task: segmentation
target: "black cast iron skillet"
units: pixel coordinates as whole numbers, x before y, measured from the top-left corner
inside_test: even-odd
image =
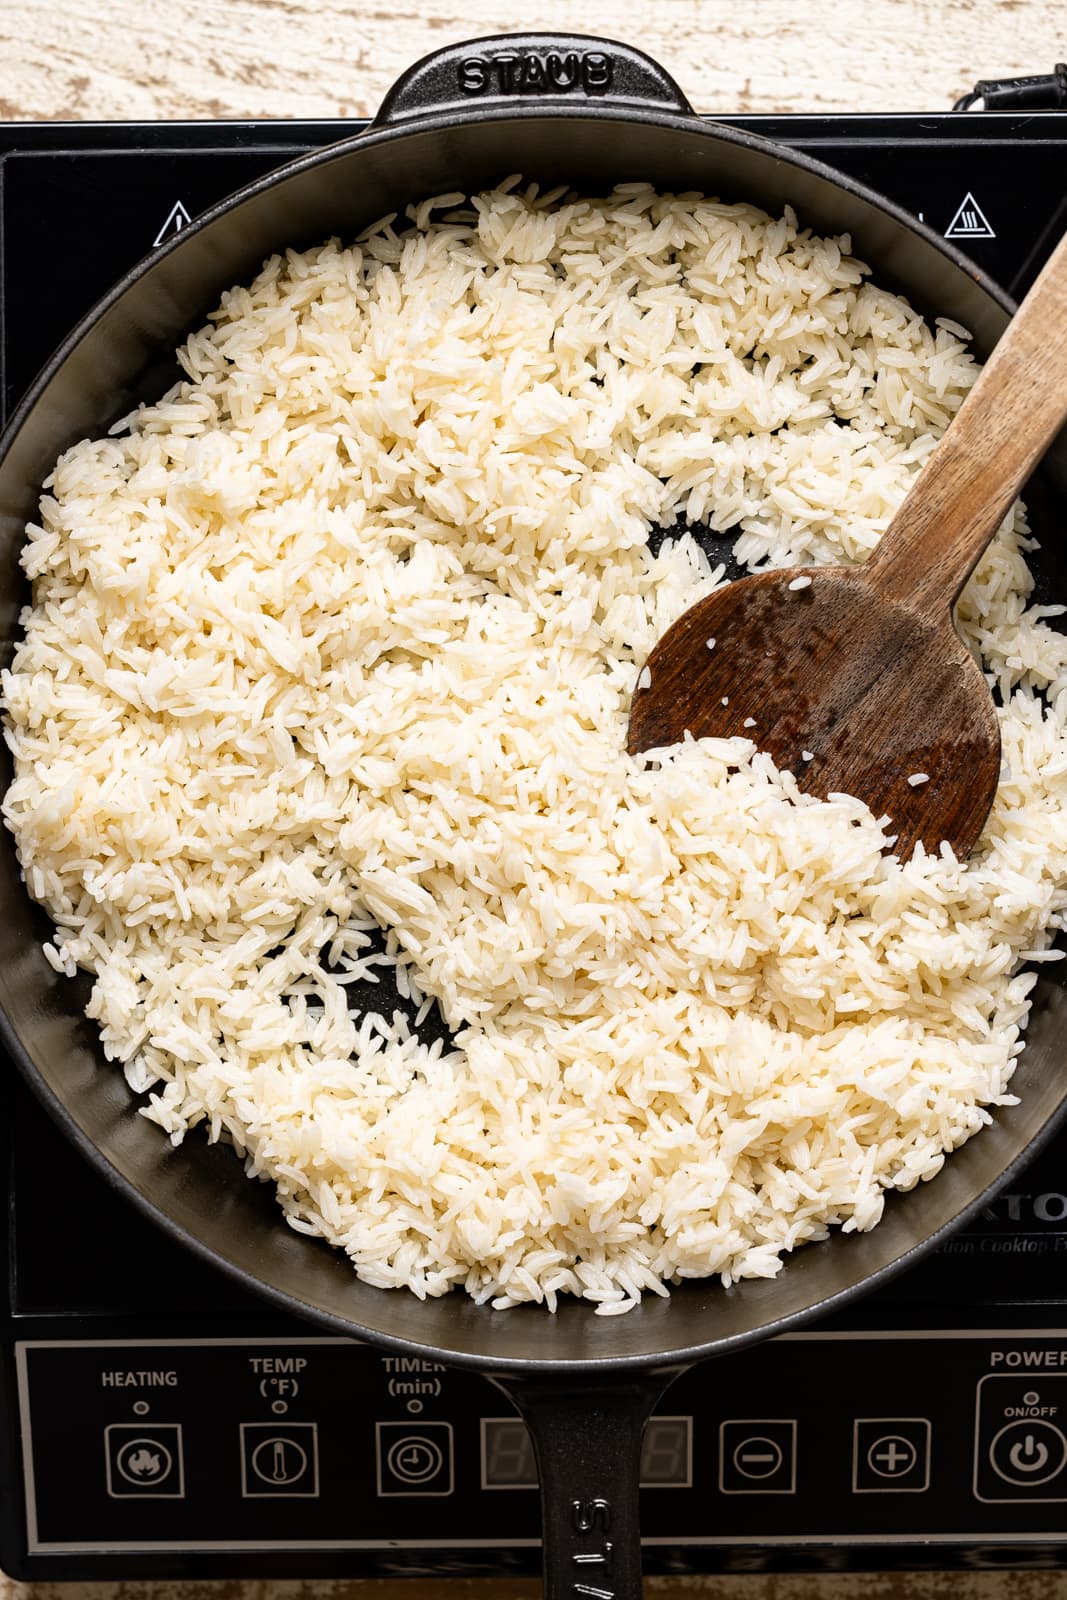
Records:
[[[40,953],[48,922],[27,897],[7,835],[0,850],[0,1027],[11,1055],[51,1114],[104,1177],[174,1238],[276,1304],[329,1330],[397,1351],[483,1371],[515,1399],[533,1432],[543,1488],[546,1590],[551,1595],[633,1600],[641,1588],[637,1517],[638,1450],[642,1424],[667,1382],[690,1362],[730,1352],[836,1308],[911,1264],[970,1216],[1035,1153],[1067,1111],[1067,998],[1056,966],[1043,968],[1014,1088],[1021,1098],[957,1154],[935,1180],[889,1200],[883,1222],[869,1235],[835,1237],[797,1252],[774,1281],[689,1283],[619,1318],[598,1318],[586,1304],[566,1303],[555,1316],[533,1307],[493,1313],[459,1294],[429,1302],[360,1284],[341,1254],[286,1227],[267,1188],[248,1182],[232,1153],[192,1135],[178,1152],[141,1117],[119,1071],[105,1063],[92,1026],[83,1019],[84,984],[58,978]],[[878,283],[905,293],[924,315],[947,315],[973,330],[978,353],[988,353],[1013,309],[1004,295],[948,244],[892,205],[819,164],[745,133],[698,121],[668,74],[630,47],[578,36],[522,35],[447,48],[402,76],[367,133],[294,163],[221,204],[124,278],[60,348],[11,421],[0,466],[0,623],[8,661],[25,592],[16,559],[43,480],[61,450],[159,393],[177,376],[172,350],[232,283],[248,281],[268,254],[338,233],[346,237],[417,197],[491,185],[512,172],[594,193],[634,179],[756,203],[776,215],[789,203],[818,232],[851,232],[856,252],[874,266]],[[1062,437],[1029,494],[1040,527],[1067,509],[1067,449]],[[1063,557],[1051,539],[1037,562],[1039,594],[1067,594]]]

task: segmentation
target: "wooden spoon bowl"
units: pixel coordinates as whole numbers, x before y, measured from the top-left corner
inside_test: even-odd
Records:
[[[823,798],[840,791],[862,799],[876,816],[888,815],[896,853],[905,860],[919,841],[932,853],[946,842],[961,860],[974,848],[992,804],[1001,768],[999,724],[983,671],[955,632],[952,607],[1033,467],[1067,417],[1067,237],[1061,240],[872,556],[861,566],[761,572],[730,585],[693,606],[663,635],[639,675],[631,709],[628,745],[631,754],[671,745],[686,736],[748,736],[807,791]]]
[[[721,589],[687,611],[652,652],[632,702],[630,750],[657,748],[676,741],[679,724],[695,738],[745,736],[796,776],[800,789],[822,796],[841,791],[865,801],[876,815],[888,814],[894,851],[906,858],[920,839],[931,852],[946,838],[961,856],[974,847],[992,803],[1002,763],[997,715],[980,667],[956,633],[896,599],[884,597],[859,568],[826,567],[764,572]],[[900,712],[915,700],[922,705],[921,717],[902,717]],[[856,726],[872,730],[869,736],[855,738]]]

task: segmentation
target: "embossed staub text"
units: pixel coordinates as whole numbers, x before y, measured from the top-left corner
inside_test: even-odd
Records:
[[[610,88],[613,76],[611,59],[605,53],[597,51],[572,51],[562,52],[513,50],[465,57],[459,64],[459,86],[464,93],[473,96],[489,93],[518,94],[554,94],[578,90],[591,95],[602,94]]]
[[[591,1544],[586,1548],[574,1551],[571,1558],[573,1566],[571,1593],[582,1600],[615,1600],[615,1588],[612,1569],[613,1544],[604,1536],[611,1528],[611,1504],[602,1497],[584,1501],[574,1499],[571,1503],[571,1521],[575,1533],[589,1538]]]

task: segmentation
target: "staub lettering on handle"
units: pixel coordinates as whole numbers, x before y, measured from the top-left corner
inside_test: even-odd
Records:
[[[575,1569],[571,1590],[572,1594],[585,1600],[615,1600],[615,1588],[611,1585],[613,1544],[606,1540],[599,1540],[588,1549],[574,1552],[571,1559]],[[571,1502],[572,1524],[578,1534],[599,1534],[608,1531],[611,1523],[611,1505],[606,1499],[598,1498],[587,1501],[575,1500]]]
[[[605,93],[611,86],[613,74],[611,59],[601,51],[542,52],[513,50],[466,57],[458,65],[459,88],[466,94],[474,96],[486,93],[519,94],[562,94],[576,89],[588,94]]]

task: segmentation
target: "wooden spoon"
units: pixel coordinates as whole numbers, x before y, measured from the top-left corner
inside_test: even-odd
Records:
[[[981,668],[955,632],[952,610],[967,579],[1035,464],[1067,417],[1067,235],[1044,268],[873,554],[858,567],[807,567],[761,572],[728,585],[690,608],[658,641],[641,673],[631,706],[628,747],[631,754],[676,743],[685,736],[749,737],[808,792],[823,797],[840,791],[862,799],[876,816],[889,815],[895,853],[906,860],[919,840],[932,852],[945,840],[961,860],[969,854],[987,818],[1001,770],[1000,737],[996,711]]]

